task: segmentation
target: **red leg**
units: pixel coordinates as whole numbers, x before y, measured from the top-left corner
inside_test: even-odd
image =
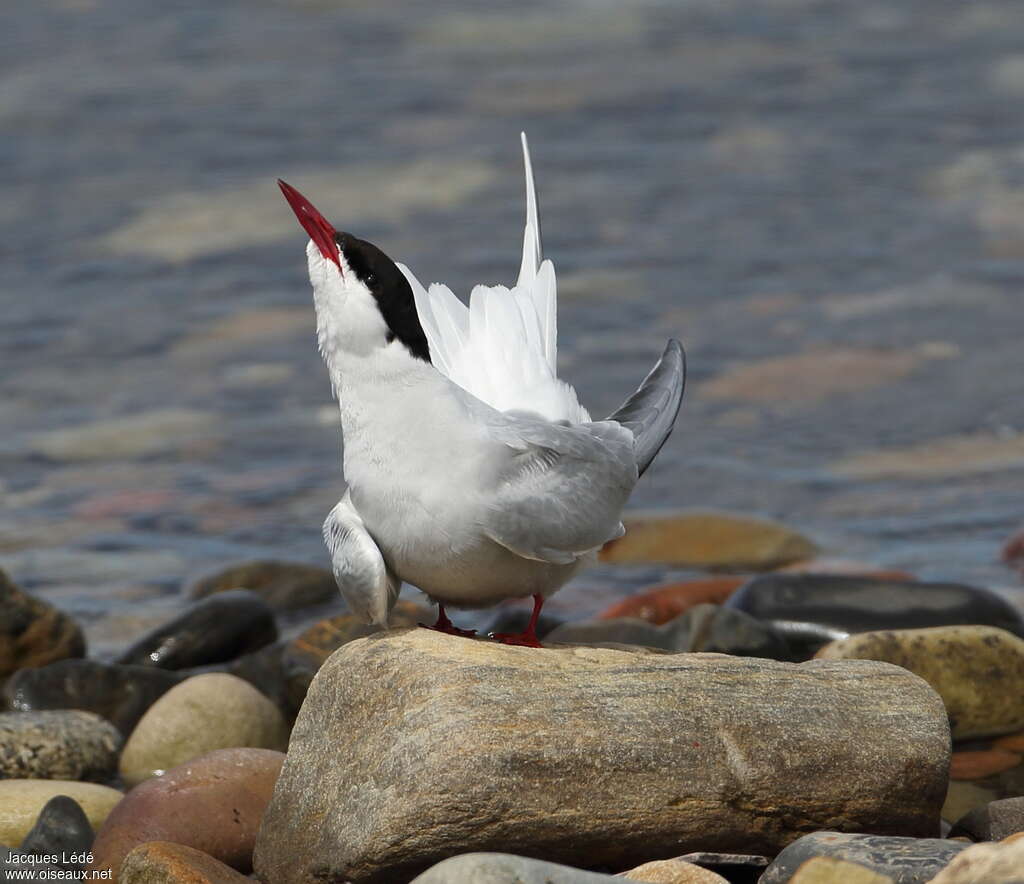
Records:
[[[544,598],[539,594],[533,594],[534,608],[526,630],[522,634],[499,633],[490,634],[492,638],[504,644],[539,648],[543,648],[536,635],[536,628],[540,613],[544,603]]]
[[[476,630],[466,630],[455,627],[446,615],[443,604],[438,603],[438,618],[434,625],[430,626],[426,626],[426,624],[418,624],[422,627],[448,634],[464,637],[470,637],[476,634]]]

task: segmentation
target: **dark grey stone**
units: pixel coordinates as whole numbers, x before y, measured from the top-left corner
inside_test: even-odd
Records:
[[[825,643],[851,634],[882,629],[903,629],[950,625],[980,624],[996,626],[1024,636],[1024,623],[1019,612],[1009,603],[990,591],[962,584],[887,580],[855,576],[799,574],[769,574],[753,578],[737,590],[725,603],[726,607],[744,612],[762,621],[769,621],[805,657]]]
[[[230,590],[213,596],[194,605],[176,618],[145,635],[117,658],[116,663],[142,665],[174,670],[226,661],[256,650],[274,641],[278,637],[273,612],[265,601],[255,594],[246,590]]]
[[[975,841],[999,841],[1013,834],[1024,831],[1024,796],[997,800],[971,810],[954,823],[949,833],[949,837],[966,836]]]
[[[967,847],[967,843],[935,838],[915,838],[842,833],[833,831],[820,831],[801,837],[783,850],[768,867],[760,879],[760,884],[786,884],[804,862],[818,856],[832,857],[856,863],[893,879],[896,884],[925,884],[947,865],[954,856]]]
[[[294,719],[312,676],[306,681],[296,705],[294,681],[285,670],[282,657],[286,644],[282,642],[275,642],[256,651],[238,658],[225,667],[225,671],[247,681],[269,698],[274,701],[290,720]]]
[[[667,624],[657,625],[635,618],[620,618],[600,619],[563,624],[548,634],[547,641],[554,643],[598,645],[607,643],[645,646],[673,652],[713,652],[790,661],[792,654],[786,642],[771,627],[742,612],[711,604],[696,605]]]
[[[186,588],[186,594],[193,598],[202,598],[234,589],[246,589],[260,596],[274,611],[288,611],[337,599],[341,597],[331,570],[305,564],[270,560],[255,560],[237,564],[200,577]]]
[[[86,853],[92,848],[95,834],[85,813],[79,804],[69,796],[59,795],[47,801],[36,822],[21,844],[20,852],[46,856],[60,856]],[[80,867],[82,863],[66,863],[72,867]]]
[[[114,724],[124,735],[128,735],[145,712],[156,700],[183,678],[181,674],[148,666],[110,664],[92,660],[71,659],[52,663],[44,667],[20,670],[11,677],[3,688],[3,697],[13,711],[32,711],[54,709],[79,709],[96,713]]]

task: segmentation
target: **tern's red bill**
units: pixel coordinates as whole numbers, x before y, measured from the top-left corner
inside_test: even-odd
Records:
[[[298,191],[279,178],[277,183],[300,223],[326,259],[333,261],[340,269],[339,250],[335,239],[336,233],[335,229],[313,205]]]

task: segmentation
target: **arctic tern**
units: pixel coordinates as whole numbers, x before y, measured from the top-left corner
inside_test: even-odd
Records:
[[[621,512],[636,483],[672,432],[685,385],[685,353],[674,338],[638,389],[607,420],[593,421],[573,389],[556,375],[556,285],[552,261],[543,259],[535,189],[527,141],[523,134],[527,211],[521,267],[515,287],[476,285],[466,306],[446,286],[434,283],[426,290],[407,267],[393,261],[375,245],[334,228],[301,193],[282,181],[278,185],[310,239],[306,249],[316,315],[318,343],[340,408],[346,492],[322,527],[339,589],[354,613],[385,627],[403,580],[419,588],[440,606],[435,629],[458,635],[474,634],[452,626],[443,606],[484,607],[508,598],[534,596],[534,612],[524,633],[492,636],[505,643],[539,647],[535,629],[544,599],[558,590],[608,541],[622,536]]]

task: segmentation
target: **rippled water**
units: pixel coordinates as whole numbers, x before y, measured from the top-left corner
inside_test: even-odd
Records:
[[[213,565],[255,555],[324,562],[318,524],[340,493],[339,438],[325,373],[316,353],[301,234],[272,181],[281,175],[309,194],[330,218],[408,263],[424,281],[443,280],[464,294],[472,283],[513,279],[523,221],[518,130],[529,132],[540,188],[546,249],[559,271],[562,372],[596,415],[612,410],[642,377],[669,334],[683,337],[690,355],[690,385],[677,431],[633,497],[636,507],[722,507],[779,518],[808,532],[831,552],[995,587],[1020,600],[1019,580],[997,563],[999,544],[1024,517],[1024,313],[1024,8],[1017,2],[843,2],[681,3],[436,4],[263,0],[162,4],[141,0],[42,0],[0,12],[0,158],[6,195],[0,203],[1,564],[20,582],[80,616],[101,651],[181,606],[180,581]],[[661,569],[601,569],[581,577],[559,597],[563,612],[586,613],[633,586],[665,576]]]

